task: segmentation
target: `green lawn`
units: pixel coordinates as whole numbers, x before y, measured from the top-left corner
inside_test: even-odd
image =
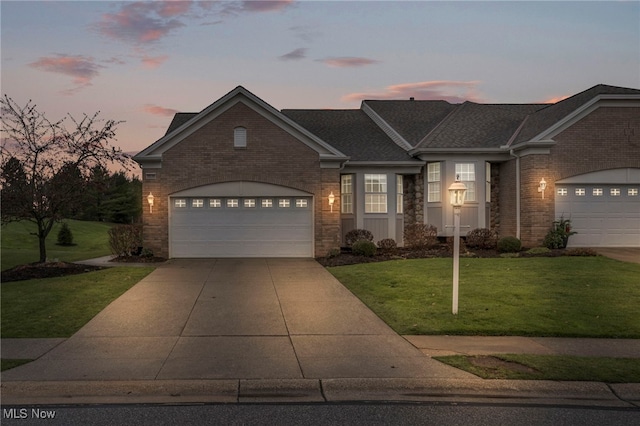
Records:
[[[65,261],[75,261],[110,255],[110,250],[108,240],[108,231],[112,225],[107,223],[70,220],[66,220],[74,236],[74,246],[65,247],[56,245],[58,231],[62,224],[56,224],[47,238],[47,258],[52,259],[57,259]],[[38,237],[29,234],[36,231],[35,225],[29,222],[15,222],[1,227],[1,271],[22,264],[26,264],[38,261],[39,257]]]
[[[592,381],[611,383],[640,383],[640,359],[618,358],[596,358],[588,357],[508,354],[510,355],[494,355],[494,357],[507,362],[504,367],[498,366],[493,367],[479,366],[473,362],[476,357],[471,357],[458,355],[454,356],[436,357],[435,359],[455,367],[462,369],[485,379],[532,380]],[[516,371],[507,363],[515,363],[529,367],[532,371]]]
[[[152,271],[154,267],[116,267],[87,273],[62,277],[4,283],[0,286],[1,296],[1,338],[40,338],[69,337],[114,300]]]
[[[640,338],[640,310],[637,305],[640,298],[640,265],[616,261],[603,257],[526,258],[460,259],[460,272],[459,315],[451,315],[452,287],[452,259],[424,259],[392,261],[328,268],[334,275],[397,332],[403,334],[500,335],[586,337]]]

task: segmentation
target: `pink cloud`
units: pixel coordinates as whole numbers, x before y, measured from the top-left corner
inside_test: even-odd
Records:
[[[143,111],[153,115],[166,116],[172,116],[179,112],[178,110],[163,107],[155,105],[150,104],[146,104],[142,109]]]
[[[570,97],[570,95],[558,95],[560,96],[555,96],[548,99],[542,102],[543,103],[553,104],[561,101]]]
[[[381,62],[373,59],[358,57],[331,57],[319,60],[319,61],[331,67],[358,67],[370,65]]]
[[[118,40],[140,44],[156,41],[166,36],[171,32],[186,25],[174,17],[185,14],[191,6],[192,2],[166,1],[156,2],[134,2],[125,4],[115,13],[107,13],[102,16],[101,21],[95,24],[95,29],[106,36]]]
[[[141,59],[144,68],[149,69],[154,69],[158,67],[164,63],[169,57],[168,55],[163,55],[155,57],[145,56]]]
[[[439,80],[437,81],[430,81],[392,85],[387,87],[383,91],[371,92],[350,93],[341,98],[342,101],[359,101],[364,99],[377,100],[408,99],[412,97],[418,100],[445,100],[452,103],[461,103],[465,101],[483,102],[476,92],[476,88],[479,83],[478,81],[453,81]]]
[[[36,61],[29,64],[29,66],[43,71],[61,74],[72,77],[74,84],[78,86],[70,91],[68,95],[91,84],[91,80],[99,75],[99,69],[104,67],[95,62],[94,58],[81,55],[75,55],[57,54],[56,56],[42,57]]]

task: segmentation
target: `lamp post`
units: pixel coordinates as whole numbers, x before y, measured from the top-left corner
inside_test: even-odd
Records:
[[[453,265],[453,292],[452,313],[457,316],[458,310],[458,298],[459,276],[460,226],[460,218],[461,208],[464,203],[465,193],[467,188],[465,184],[459,181],[459,177],[456,175],[456,181],[448,188],[450,195],[450,202],[454,209],[454,242]]]

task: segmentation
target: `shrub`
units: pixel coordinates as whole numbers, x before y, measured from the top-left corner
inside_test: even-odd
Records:
[[[418,223],[414,223],[405,227],[404,234],[404,241],[406,246],[414,248],[431,247],[436,245],[438,241],[437,238],[437,228],[432,225]]]
[[[327,255],[327,258],[333,258],[338,256],[341,254],[341,250],[337,248],[332,248]]]
[[[57,236],[57,244],[64,246],[73,246],[73,235],[67,223],[63,222]]]
[[[130,256],[139,249],[142,243],[142,229],[141,225],[116,225],[109,230],[109,243],[111,250],[114,255],[126,257]]]
[[[518,238],[509,236],[511,237],[505,237],[498,240],[497,247],[498,251],[505,253],[515,253],[521,250],[521,242]]]
[[[141,257],[150,258],[154,256],[154,254],[152,250],[148,248],[143,248],[141,251],[140,255]]]
[[[377,249],[374,243],[370,241],[366,240],[360,240],[353,243],[352,248],[352,252],[357,255],[360,255],[370,257],[375,255]]]
[[[397,244],[395,240],[390,238],[389,238],[381,240],[377,244],[377,245],[380,249],[387,250],[393,250],[397,248]]]
[[[497,244],[497,233],[491,229],[483,228],[476,228],[469,232],[466,237],[466,246],[471,248],[486,249],[495,249]]]
[[[576,233],[575,231],[571,231],[571,223],[570,219],[565,219],[562,215],[561,218],[553,222],[551,228],[545,237],[543,241],[544,246],[550,249],[565,248],[567,244],[568,240],[570,236]]]
[[[566,250],[565,255],[570,256],[596,256],[598,255],[596,251],[590,248],[573,248]]]
[[[364,240],[372,242],[374,238],[372,233],[365,229],[355,229],[346,233],[345,238],[345,242],[347,246],[352,246],[356,241]]]

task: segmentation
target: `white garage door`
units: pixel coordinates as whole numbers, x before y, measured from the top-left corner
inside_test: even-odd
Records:
[[[583,184],[556,184],[556,217],[571,218],[572,227],[577,233],[569,238],[569,246],[580,247],[640,247],[640,197],[639,193],[640,185],[630,184],[600,184],[587,183]]]
[[[247,191],[246,185],[243,191],[230,191],[241,195],[229,195],[229,190],[213,192],[228,194],[226,195],[189,196],[181,195],[170,197],[170,256],[176,258],[255,257],[313,257],[313,205],[311,196],[295,195],[278,195],[255,195],[256,191]]]

